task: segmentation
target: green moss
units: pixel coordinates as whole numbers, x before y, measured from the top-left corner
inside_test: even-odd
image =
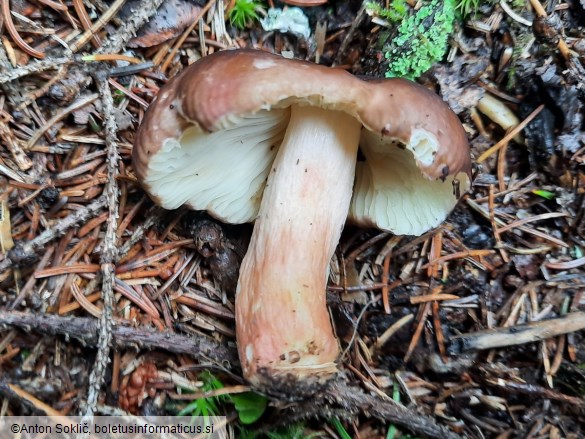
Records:
[[[236,0],[234,6],[229,13],[229,19],[231,24],[239,29],[243,29],[249,24],[253,21],[259,19],[257,11],[262,5],[258,2],[253,1],[255,0]]]
[[[380,4],[373,2],[367,2],[367,9],[371,11],[371,15],[376,15],[392,23],[401,21],[407,14],[408,10],[406,0],[392,0],[390,3],[388,8],[383,8]]]
[[[415,13],[403,21],[399,27],[395,38],[383,48],[385,57],[388,61],[388,69],[385,77],[403,77],[411,79],[415,79],[431,68],[433,64],[441,60],[446,53],[448,46],[448,39],[453,31],[456,13],[455,6],[455,0],[440,1],[432,0],[422,7]]]

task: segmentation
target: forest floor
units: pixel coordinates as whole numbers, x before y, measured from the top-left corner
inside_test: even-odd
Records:
[[[155,206],[138,184],[130,162],[134,136],[147,108],[163,84],[198,58],[223,49],[255,48],[333,66],[363,77],[383,77],[387,68],[382,47],[398,28],[355,1],[336,1],[303,10],[309,19],[310,37],[264,30],[256,20],[240,31],[226,17],[227,2],[167,0],[156,15],[162,0],[2,0],[0,59],[0,367],[0,416],[19,414],[157,414],[196,413],[203,408],[227,416],[232,437],[326,437],[385,438],[411,437],[528,438],[585,438],[585,80],[585,3],[579,0],[484,2],[455,25],[445,57],[417,80],[440,95],[458,115],[469,137],[475,182],[443,225],[417,238],[347,226],[332,263],[327,299],[343,352],[340,378],[309,401],[290,394],[259,396],[243,381],[235,347],[234,296],[240,261],[250,235],[251,226],[225,226],[200,213],[183,210],[167,212]],[[148,19],[151,24],[134,39],[135,33]]]

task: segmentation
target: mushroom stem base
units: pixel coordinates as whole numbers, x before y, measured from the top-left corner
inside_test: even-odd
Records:
[[[236,299],[236,315],[238,346],[244,375],[253,385],[266,388],[275,388],[279,383],[288,384],[301,380],[306,383],[323,382],[337,371],[335,361],[339,353],[339,346],[334,334],[326,302],[326,287],[330,263],[347,217],[352,191],[361,125],[353,118],[344,113],[308,107],[292,107],[290,122],[270,173],[249,248],[241,267]]]

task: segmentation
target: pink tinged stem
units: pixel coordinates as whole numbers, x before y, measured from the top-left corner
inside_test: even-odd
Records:
[[[326,287],[329,271],[329,264],[339,240],[347,216],[352,192],[361,124],[352,117],[341,112],[308,107],[295,107],[291,108],[291,119],[268,179],[248,251],[242,263],[236,299],[236,318],[239,353],[245,377],[254,385],[269,386],[286,378],[322,381],[332,376],[337,370],[335,362],[339,353],[339,346],[333,331],[326,303]]]

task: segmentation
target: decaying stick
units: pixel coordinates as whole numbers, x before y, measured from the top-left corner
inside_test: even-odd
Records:
[[[558,401],[578,407],[585,407],[585,401],[583,398],[564,394],[557,391],[536,385],[498,378],[483,379],[482,381],[491,386],[499,387],[501,389],[505,392],[509,393],[526,395],[530,398],[538,397],[540,398]]]
[[[116,31],[116,33],[106,40],[104,42],[103,46],[96,51],[96,54],[109,53],[118,53],[124,48],[129,40],[136,35],[136,33],[157,11],[163,2],[163,0],[144,0],[133,9],[132,13],[121,28]]]
[[[191,335],[187,336],[179,334],[132,327],[117,323],[112,328],[113,341],[116,346],[126,348],[159,349],[173,353],[186,354],[196,359],[237,364],[237,352],[235,348],[228,347],[204,336]],[[52,335],[62,335],[68,338],[73,338],[90,347],[96,347],[98,343],[98,319],[79,317],[64,317],[48,314],[39,314],[0,310],[0,326],[8,326],[17,327],[29,332]]]
[[[520,325],[481,331],[455,336],[450,339],[450,350],[454,352],[460,352],[476,350],[482,350],[522,344],[539,341],[554,337],[560,335],[574,332],[585,329],[585,313],[581,312],[570,313],[560,318],[552,319]]]
[[[23,244],[19,244],[9,252],[7,257],[0,262],[0,273],[9,268],[14,264],[29,263],[33,260],[37,259],[38,255],[37,252],[41,251],[47,243],[61,236],[71,228],[96,216],[106,205],[106,198],[101,196],[88,205],[78,210],[59,221],[52,227],[43,232],[31,241]]]
[[[101,252],[102,293],[103,309],[99,322],[99,330],[98,351],[89,381],[89,387],[85,412],[85,416],[91,417],[95,410],[100,390],[105,379],[105,373],[110,359],[113,319],[114,294],[113,290],[114,278],[114,263],[118,255],[117,238],[117,229],[119,213],[118,189],[117,178],[119,173],[118,166],[119,157],[116,138],[117,126],[113,117],[114,113],[113,99],[106,79],[100,77],[99,72],[96,76],[96,81],[102,101],[102,112],[105,123],[105,135],[107,159],[107,181],[104,192],[108,203],[108,215],[105,235]]]
[[[378,396],[366,393],[358,387],[349,385],[340,379],[330,384],[317,400],[323,410],[332,410],[332,415],[352,417],[361,412],[373,417],[377,417],[409,431],[420,437],[436,439],[461,439],[461,436],[438,424],[435,420],[391,400],[385,400]],[[315,401],[306,402],[304,409],[309,413],[315,412]],[[341,410],[334,408],[341,406]],[[295,408],[295,412],[300,411]]]
[[[52,69],[55,70],[61,66],[71,62],[71,58],[67,57],[59,57],[55,58],[48,58],[41,60],[30,61],[26,66],[24,66],[4,71],[0,75],[0,84],[4,84],[24,76]]]

